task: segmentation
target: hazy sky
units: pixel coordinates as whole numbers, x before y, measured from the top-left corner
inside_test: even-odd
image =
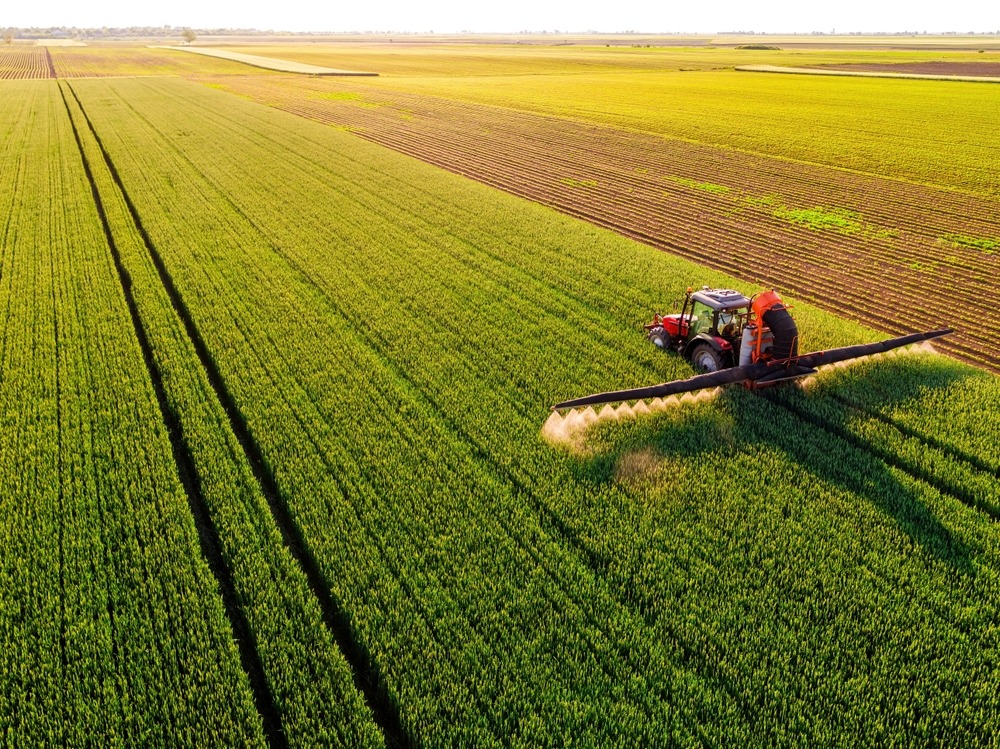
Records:
[[[1000,31],[1000,4],[996,0],[904,1],[852,0],[781,3],[764,0],[646,0],[517,0],[449,2],[445,0],[354,0],[335,2],[307,2],[300,0],[158,0],[139,2],[135,0],[46,0],[31,2],[6,0],[0,14],[0,27],[57,26],[97,27],[106,26],[189,26],[197,28],[234,27],[299,31],[363,31],[508,32],[520,30],[682,32],[712,33],[731,30],[766,32],[935,31]]]

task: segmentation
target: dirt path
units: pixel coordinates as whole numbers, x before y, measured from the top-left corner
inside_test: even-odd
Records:
[[[322,67],[296,62],[211,48],[184,46],[155,47],[161,49],[168,49],[194,53],[238,62],[257,67],[276,71],[309,75],[314,76],[378,76],[377,72],[352,71]]]

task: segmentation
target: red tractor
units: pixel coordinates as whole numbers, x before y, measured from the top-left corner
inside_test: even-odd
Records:
[[[690,378],[648,386],[594,394],[562,402],[553,406],[553,411],[664,397],[710,388],[739,384],[750,389],[770,386],[816,373],[817,367],[876,354],[950,334],[951,329],[908,334],[879,342],[849,346],[799,355],[798,350],[798,333],[796,325],[778,294],[773,289],[748,298],[736,291],[704,287],[698,291],[689,290],[680,313],[663,316],[655,313],[653,320],[644,326],[648,339],[660,348],[677,350],[703,372]]]
[[[678,351],[701,372],[714,372],[726,368],[795,357],[798,349],[798,330],[788,310],[774,289],[749,298],[734,290],[712,289],[706,286],[696,292],[689,288],[681,312],[663,316],[657,313],[651,322],[644,326],[648,339],[661,349]]]

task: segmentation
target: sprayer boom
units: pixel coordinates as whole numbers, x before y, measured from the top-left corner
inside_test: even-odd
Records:
[[[551,409],[558,410],[663,397],[709,388],[740,383],[751,389],[766,386],[816,373],[817,367],[881,353],[904,346],[926,341],[952,333],[950,328],[935,331],[911,334],[879,342],[844,347],[776,360],[772,360],[723,369],[680,380],[634,389],[605,392],[559,403]]]

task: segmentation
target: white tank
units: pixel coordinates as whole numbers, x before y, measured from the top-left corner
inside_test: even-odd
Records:
[[[752,359],[753,342],[755,334],[755,325],[746,325],[743,331],[740,348],[738,365],[742,367],[750,364]]]
[[[744,328],[741,340],[739,359],[739,366],[745,366],[752,363],[752,356],[758,327],[754,324],[748,324]],[[761,351],[762,353],[772,346],[773,339],[773,334],[768,328],[764,328],[762,334]]]

